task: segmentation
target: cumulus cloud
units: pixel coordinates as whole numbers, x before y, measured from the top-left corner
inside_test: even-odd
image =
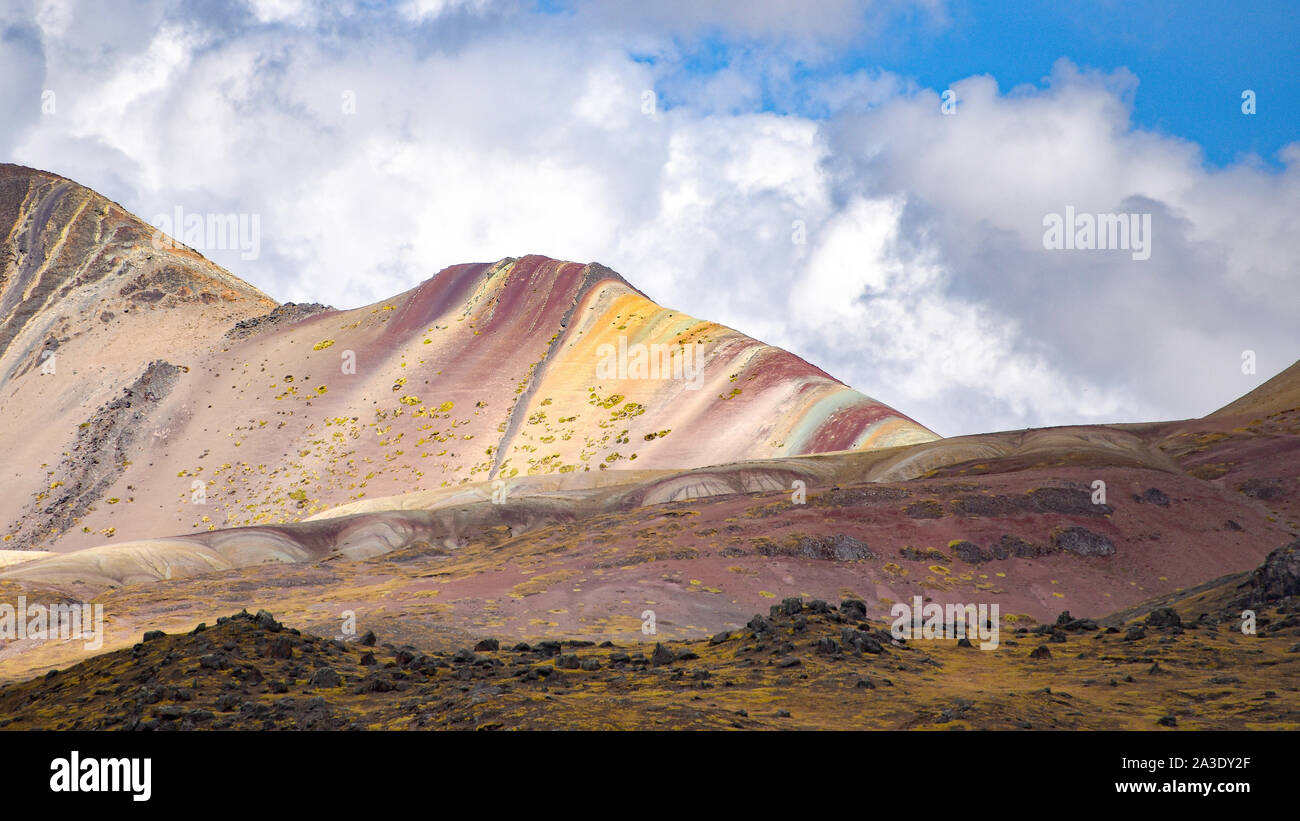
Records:
[[[980,387],[971,377],[984,370],[984,393],[1030,423],[1201,415],[1254,386],[1240,371],[1242,350],[1256,350],[1270,375],[1290,363],[1297,354],[1297,336],[1284,317],[1300,299],[1295,263],[1296,240],[1284,238],[1288,226],[1296,229],[1300,173],[1292,150],[1281,174],[1246,165],[1215,171],[1205,168],[1197,145],[1132,128],[1127,101],[1137,80],[1123,70],[1110,75],[1084,72],[1062,59],[1043,87],[1000,93],[992,77],[974,77],[953,86],[960,101],[955,115],[943,115],[938,94],[926,91],[827,124],[832,187],[840,198],[863,196],[903,202],[890,263],[909,267],[932,260],[945,275],[891,289],[889,299],[912,293],[928,305],[982,306],[984,322],[972,317],[950,329],[954,344],[980,353],[989,368],[964,367],[956,380]],[[1122,251],[1054,251],[1043,249],[1043,217],[1069,208],[1081,213],[1149,213],[1152,218],[1152,254],[1143,262]],[[1016,332],[1002,344],[992,342],[1009,328]],[[930,378],[916,375],[919,392]],[[1017,411],[1015,396],[1029,406]]]
[[[28,100],[27,113],[0,126],[0,144],[13,160],[56,171],[93,187],[147,219],[173,211],[256,213],[262,220],[261,257],[246,262],[237,250],[206,249],[209,256],[280,299],[357,306],[406,290],[448,264],[532,253],[609,264],[661,303],[725,323],[801,356],[946,435],[999,428],[1199,415],[1227,402],[1291,362],[1300,350],[1285,309],[1296,304],[1300,145],[1287,150],[1280,173],[1251,163],[1207,171],[1195,144],[1133,128],[1128,116],[1137,78],[1124,71],[1098,74],[1061,61],[1042,86],[1002,91],[990,76],[956,82],[957,112],[942,115],[939,94],[881,69],[795,80],[783,51],[793,39],[834,46],[837,31],[864,31],[895,5],[831,3],[825,15],[807,15],[784,3],[662,5],[652,10],[579,2],[548,16],[507,0],[408,2],[376,14],[358,5],[259,0],[234,11],[195,3],[142,3],[130,28],[97,9],[48,0],[1,19],[0,100]],[[1153,255],[1143,262],[1119,252],[1044,250],[1042,218],[1070,206],[1082,212],[1139,211],[1153,215]],[[714,27],[755,42],[726,65],[692,73],[682,38]],[[40,115],[40,92],[59,89],[57,115]],[[1259,375],[1240,374],[1241,350],[1259,355]],[[921,10],[941,22],[940,6]]]

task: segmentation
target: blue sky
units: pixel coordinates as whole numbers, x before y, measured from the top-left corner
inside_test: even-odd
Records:
[[[1113,2],[1094,4],[1005,0],[995,3],[958,3],[951,7],[952,25],[936,34],[909,32],[899,43],[850,57],[850,65],[881,65],[917,79],[924,86],[939,88],[956,79],[979,73],[992,74],[1005,91],[1023,83],[1039,84],[1057,57],[1068,57],[1079,65],[1108,70],[1127,67],[1139,81],[1133,101],[1133,120],[1140,127],[1183,137],[1201,144],[1208,162],[1223,165],[1251,152],[1273,163],[1278,149],[1297,138],[1300,108],[1300,6],[1293,2],[1226,4],[1195,0],[1177,3]],[[1257,114],[1247,117],[1240,112],[1244,88],[1256,91]]]
[[[811,59],[790,59],[790,70],[804,84],[862,70],[891,72],[914,80],[922,87],[941,90],[953,82],[977,74],[990,74],[1004,92],[1025,84],[1042,86],[1057,58],[1065,57],[1082,67],[1104,70],[1128,69],[1138,81],[1132,100],[1133,123],[1141,128],[1189,139],[1203,148],[1206,162],[1219,168],[1252,153],[1271,167],[1281,167],[1275,153],[1297,138],[1300,108],[1300,7],[1293,2],[1263,2],[1240,6],[1196,0],[1175,4],[1139,2],[1054,3],[1014,0],[990,3],[960,1],[945,5],[941,21],[917,12],[891,17],[882,31],[838,44]],[[735,35],[719,25],[705,25],[676,38],[684,53],[670,70],[691,76],[706,75],[728,66],[737,56],[769,46],[760,39]],[[823,116],[825,111],[766,95],[762,110]],[[1243,116],[1241,94],[1248,88],[1256,93],[1256,115]],[[571,5],[550,2],[539,6],[557,14],[572,14]]]

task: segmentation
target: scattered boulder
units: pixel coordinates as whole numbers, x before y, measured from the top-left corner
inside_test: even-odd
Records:
[[[884,649],[879,639],[865,632],[844,626],[841,630],[841,641],[845,647],[861,653],[880,654]]]
[[[854,599],[846,599],[841,602],[840,609],[842,616],[851,620],[858,621],[864,621],[867,617],[867,607],[864,601]]]
[[[239,694],[231,693],[224,693],[217,698],[216,708],[218,712],[229,712],[237,710],[242,702],[242,698]]]
[[[271,632],[280,632],[283,628],[282,624],[275,620],[272,614],[265,610],[259,610],[254,618],[258,626]]]
[[[1144,621],[1146,625],[1153,628],[1157,628],[1180,627],[1182,624],[1180,616],[1176,611],[1169,607],[1159,607],[1149,613]]]
[[[329,667],[324,667],[317,670],[312,676],[309,681],[310,687],[329,688],[337,687],[342,685],[342,678],[335,670]]]
[[[199,661],[200,668],[218,670],[224,670],[228,669],[229,663],[227,658],[224,654],[214,653],[200,656]]]
[[[1142,501],[1164,507],[1168,507],[1170,503],[1170,499],[1164,492],[1157,488],[1152,487],[1145,491],[1142,497]]]
[[[1249,582],[1253,589],[1251,600],[1258,603],[1269,602],[1300,595],[1300,538],[1270,552],[1262,565],[1252,572]]]
[[[274,639],[268,644],[267,651],[268,658],[285,660],[293,658],[293,648],[290,640],[286,637],[281,636]]]

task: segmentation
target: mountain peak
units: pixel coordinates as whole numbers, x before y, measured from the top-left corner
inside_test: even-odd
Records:
[[[129,318],[183,305],[222,324],[271,309],[275,303],[267,295],[184,246],[155,248],[153,228],[101,195],[59,175],[11,164],[0,165],[0,385],[27,369],[47,350],[82,336],[120,324],[133,325]]]
[[[12,522],[9,547],[84,546],[117,537],[291,521],[364,498],[531,475],[690,468],[745,460],[902,445],[939,438],[899,412],[857,392],[801,359],[727,327],[659,305],[608,266],[533,255],[449,266],[405,293],[361,308],[339,312],[318,304],[282,306],[184,246],[155,248],[153,229],[108,200],[59,176],[8,165],[0,169],[0,250],[0,410],[22,436],[0,440],[14,472],[12,493],[0,502],[0,517]],[[201,519],[186,498],[192,482],[221,483]]]

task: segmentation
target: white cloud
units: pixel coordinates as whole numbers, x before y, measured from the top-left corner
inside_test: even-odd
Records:
[[[398,7],[402,15],[413,21],[423,21],[441,16],[449,12],[464,11],[477,14],[481,14],[491,7],[493,0],[404,0]]]
[[[58,116],[14,119],[0,130],[16,161],[57,171],[100,190],[146,218],[172,210],[253,212],[262,215],[262,259],[243,263],[236,252],[209,255],[280,299],[356,306],[404,291],[448,264],[532,253],[610,264],[656,300],[787,348],[945,434],[1034,425],[1200,415],[1238,396],[1297,357],[1289,310],[1297,303],[1300,145],[1289,151],[1281,174],[1246,165],[1207,172],[1195,144],[1132,129],[1128,106],[1137,78],[1056,66],[1048,86],[1002,93],[988,76],[960,81],[958,114],[942,116],[937,93],[885,72],[861,72],[810,84],[787,82],[779,58],[759,51],[709,79],[680,78],[678,32],[725,24],[744,37],[824,36],[826,22],[778,3],[755,3],[732,12],[711,4],[672,4],[652,12],[602,7],[544,19],[521,16],[516,6],[454,1],[403,7],[421,25],[371,23],[340,37],[321,35],[318,7],[262,3],[244,19],[206,25],[153,9],[146,30],[119,33],[129,47],[115,48],[53,6],[29,24],[29,50],[0,97],[38,101],[41,76],[63,89]],[[1154,254],[1145,264],[1104,252],[1044,252],[1041,217],[1068,205],[1089,211],[1150,210],[1155,228]],[[833,112],[825,121],[753,111],[760,91],[806,102],[795,110]],[[642,94],[672,76],[676,101],[647,111]],[[1237,369],[1243,347],[1259,352],[1260,374],[1247,378]],[[847,2],[829,7],[842,28],[862,16]],[[628,56],[631,41],[660,55],[654,65]],[[616,33],[623,23],[649,26],[632,38]],[[807,230],[807,245],[791,242],[796,219]]]

